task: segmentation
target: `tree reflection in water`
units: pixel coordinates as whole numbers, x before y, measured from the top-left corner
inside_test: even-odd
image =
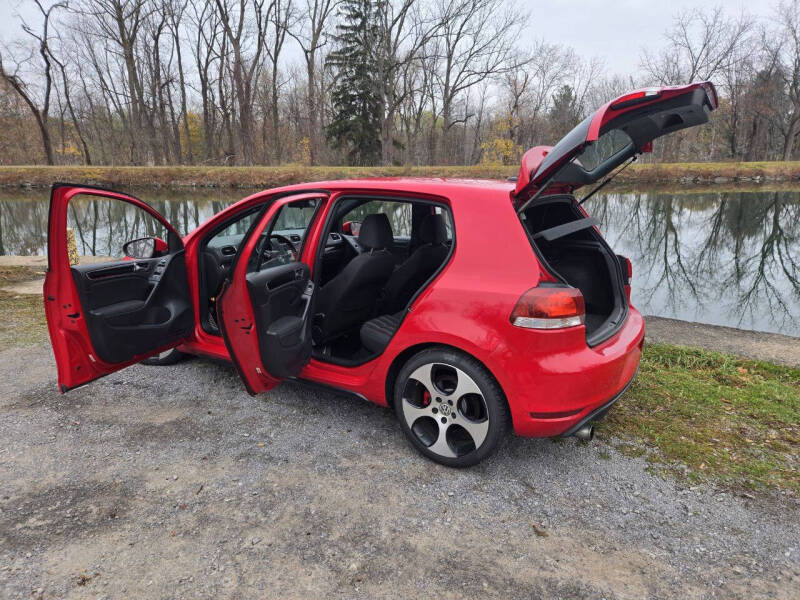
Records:
[[[656,189],[645,192],[599,194],[585,203],[588,212],[602,221],[601,229],[615,251],[632,259],[634,267],[632,300],[644,313],[715,324],[800,335],[800,191],[665,193]],[[0,254],[45,254],[46,248],[48,194],[0,191]],[[110,240],[141,232],[144,225],[137,222],[132,212],[116,209],[99,210],[104,205],[85,201],[75,204],[75,214],[70,214],[82,253],[106,253]],[[184,234],[241,197],[234,192],[214,193],[203,192],[146,192],[140,195]],[[396,233],[406,233],[410,226],[409,212],[399,208],[388,211]]]
[[[644,193],[607,194],[586,203],[587,211],[601,220],[603,233],[616,251],[629,256],[634,264],[633,301],[644,313],[800,336],[800,191],[764,192],[721,192],[670,194],[651,191]]]

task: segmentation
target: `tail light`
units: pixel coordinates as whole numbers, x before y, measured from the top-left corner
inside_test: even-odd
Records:
[[[632,264],[629,258],[622,255],[617,255],[618,260],[622,269],[624,287],[628,303],[631,301],[631,287],[630,282],[632,278]]]
[[[661,95],[661,90],[658,88],[649,88],[630,93],[617,99],[609,106],[613,110],[617,110],[659,98]]]
[[[569,287],[544,286],[532,288],[523,294],[515,306],[510,318],[512,324],[519,327],[537,329],[552,329],[572,327],[582,325],[585,320],[585,305],[583,296],[578,289]]]
[[[625,284],[629,283],[632,278],[632,265],[631,261],[626,257],[618,254],[618,259],[621,265],[623,273],[625,277]]]

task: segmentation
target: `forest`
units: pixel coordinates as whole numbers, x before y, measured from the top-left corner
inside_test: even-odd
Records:
[[[712,79],[720,95],[720,107],[710,125],[659,140],[652,156],[659,161],[783,161],[800,159],[800,0],[777,2],[769,19],[714,6],[677,12],[652,47],[640,51],[636,73],[612,73],[598,57],[580,55],[569,45],[529,39],[520,35],[532,17],[522,3],[504,0],[27,0],[36,9],[13,25],[16,34],[0,41],[0,165],[383,165],[515,165],[529,146],[554,143],[590,112],[612,98],[634,88]]]

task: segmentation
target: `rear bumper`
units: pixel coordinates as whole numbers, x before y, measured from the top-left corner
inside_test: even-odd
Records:
[[[523,335],[515,335],[512,340],[517,347],[506,347],[495,358],[506,363],[502,369],[503,377],[498,377],[509,402],[514,430],[517,435],[529,437],[551,437],[568,435],[590,421],[598,419],[617,401],[634,379],[640,362],[644,337],[644,319],[632,306],[625,323],[616,334],[598,346],[589,348],[586,344],[582,326],[550,333],[543,339],[540,332],[521,331]],[[520,356],[527,356],[528,360],[520,361]],[[508,358],[516,355],[515,362]]]
[[[616,394],[607,402],[594,410],[584,417],[577,423],[562,434],[562,437],[568,437],[572,435],[583,427],[594,421],[604,418],[609,410],[624,394],[633,382],[637,373],[634,373],[634,375],[628,382],[622,390]]]

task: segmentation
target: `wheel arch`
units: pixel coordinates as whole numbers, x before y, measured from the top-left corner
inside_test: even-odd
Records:
[[[449,344],[438,342],[423,342],[408,347],[398,354],[393,360],[387,372],[385,384],[385,395],[387,404],[390,408],[394,408],[394,404],[393,389],[395,385],[397,376],[407,361],[420,352],[431,349],[437,348],[451,351],[465,355],[476,361],[484,368],[495,383],[500,391],[503,399],[510,412],[510,406],[504,389],[499,380],[485,362],[473,354],[459,347]]]

